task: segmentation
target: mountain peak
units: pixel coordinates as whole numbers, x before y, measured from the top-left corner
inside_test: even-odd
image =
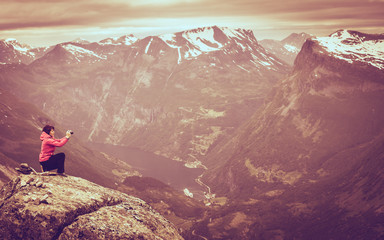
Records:
[[[174,226],[142,200],[111,189],[105,188],[81,178],[69,176],[65,177],[59,176],[44,176],[34,174],[19,176],[4,186],[0,192],[0,239],[77,239],[81,237],[87,239],[182,239]]]
[[[225,27],[212,26],[210,27],[205,27],[188,30],[172,34],[164,34],[159,36],[169,47],[181,49],[183,55],[180,59],[188,59],[202,55],[200,54],[221,50],[232,44],[238,45],[238,48],[246,51],[255,47],[258,43],[251,30],[239,29],[233,29]]]
[[[15,39],[13,38],[8,38],[6,39],[2,39],[1,42],[2,40],[5,44],[13,46],[14,49],[20,52],[26,52],[32,49],[32,47],[26,44],[21,43]]]
[[[18,41],[14,38],[8,38],[6,39],[1,39],[1,41],[8,42],[16,42]]]
[[[89,41],[83,38],[76,38],[76,39],[72,41],[74,43],[87,44],[91,43]]]
[[[34,49],[30,46],[29,45],[18,42],[16,39],[12,38],[8,38],[6,39],[1,39],[0,42],[0,50],[1,54],[0,59],[0,64],[7,64],[16,63],[20,64],[21,63],[28,64],[34,60],[36,56],[36,49]]]
[[[126,35],[119,37],[112,37],[101,40],[99,43],[106,45],[131,45],[137,41],[140,40],[132,34],[128,34],[130,35]]]
[[[368,34],[355,31],[345,30],[339,30],[327,37],[321,37],[313,39],[318,42],[321,47],[331,55],[339,59],[345,60],[350,63],[357,62],[368,64],[372,66],[376,67],[380,69],[384,69],[384,34]]]
[[[303,32],[301,33],[293,33],[288,36],[289,37],[284,38],[281,42],[286,43],[291,42],[289,43],[296,42],[301,43],[298,45],[302,45],[305,41],[307,39],[313,36],[311,35]]]
[[[213,37],[211,36],[215,34],[217,35],[222,34],[226,35],[227,38],[237,38],[246,36],[250,38],[254,38],[254,40],[256,40],[253,34],[253,31],[239,28],[219,27],[215,25],[214,26],[204,27],[188,30],[184,31],[183,34],[186,35],[197,34],[202,36]]]
[[[219,27],[215,25],[213,26],[200,27],[196,28],[183,31],[184,33],[189,32],[198,33],[214,31],[219,31],[217,30],[223,31],[223,30],[228,28],[226,27]]]
[[[312,35],[303,32],[301,33],[293,33],[288,36],[282,40],[281,41],[272,39],[265,39],[260,41],[260,44],[266,49],[275,55],[288,63],[288,64],[293,65],[296,57],[305,42],[308,38],[312,37]]]

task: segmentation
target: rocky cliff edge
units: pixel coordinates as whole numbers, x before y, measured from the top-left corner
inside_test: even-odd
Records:
[[[0,239],[121,239],[182,239],[174,226],[142,200],[98,185],[78,177],[66,176],[21,175],[11,181],[0,190]]]

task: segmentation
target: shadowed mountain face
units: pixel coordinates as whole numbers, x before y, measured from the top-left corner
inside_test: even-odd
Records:
[[[283,60],[290,65],[293,65],[297,55],[300,51],[302,46],[308,38],[312,37],[311,35],[304,33],[293,33],[281,41],[270,39],[265,39],[260,41],[260,45],[262,45],[266,50],[275,55],[279,58]]]
[[[43,57],[26,66],[3,66],[0,85],[39,106],[42,110],[62,123],[64,127],[76,130],[77,135],[85,140],[138,147],[174,159],[198,164],[197,159],[206,154],[212,145],[225,138],[258,108],[266,95],[279,78],[288,72],[288,66],[266,52],[257,42],[252,32],[247,30],[210,27],[171,34],[144,38],[129,45],[115,43],[111,39],[98,43],[65,43],[56,46]]]
[[[384,175],[379,171],[384,165],[384,111],[382,104],[384,97],[384,67],[380,51],[384,37],[380,35],[367,35],[350,31],[339,31],[329,37],[309,40],[305,43],[295,62],[294,71],[276,89],[264,106],[245,124],[239,129],[232,140],[213,149],[206,162],[208,169],[202,180],[212,187],[213,192],[227,197],[232,200],[236,210],[227,210],[234,216],[244,214],[242,223],[246,225],[253,222],[255,228],[248,235],[261,236],[268,234],[290,238],[315,239],[368,239],[383,237],[382,224],[377,221],[383,217],[383,193],[378,190],[384,188]],[[224,217],[219,213],[211,228],[213,237]],[[257,209],[268,209],[272,212],[248,210],[250,205]],[[254,214],[266,215],[258,224]],[[364,55],[364,51],[369,48],[377,50]],[[236,229],[246,235],[246,227]],[[270,233],[268,228],[276,229]]]
[[[357,61],[353,63],[330,55],[322,45],[323,40],[308,40],[296,60],[294,71],[276,90],[270,101],[246,124],[241,129],[229,145],[234,144],[233,151],[226,159],[233,158],[242,162],[242,168],[253,177],[259,178],[256,172],[260,171],[260,180],[264,182],[291,184],[303,181],[303,178],[338,173],[342,165],[344,170],[354,164],[350,159],[330,160],[337,157],[340,152],[354,149],[368,143],[381,134],[383,127],[384,112],[380,106],[383,98],[384,80],[383,70],[370,64]],[[269,163],[269,168],[277,171],[284,169],[284,175],[272,171],[270,177],[266,176],[263,169],[258,167]],[[222,147],[223,151],[229,151],[230,148]]]

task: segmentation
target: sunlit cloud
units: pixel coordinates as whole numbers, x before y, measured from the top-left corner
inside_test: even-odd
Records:
[[[276,0],[272,1],[268,0],[186,0],[111,0],[107,1],[101,0],[3,0],[0,4],[0,38],[16,35],[26,40],[31,32],[43,38],[40,42],[52,42],[58,40],[54,33],[65,38],[65,40],[82,32],[84,38],[100,39],[110,34],[129,34],[142,35],[146,34],[155,35],[167,32],[178,31],[196,27],[217,25],[221,26],[249,28],[255,30],[255,34],[264,32],[267,38],[269,29],[271,35],[283,35],[289,32],[300,31],[308,31],[313,34],[329,34],[338,29],[343,28],[365,31],[375,31],[384,32],[384,0]],[[27,33],[23,38],[23,32]]]

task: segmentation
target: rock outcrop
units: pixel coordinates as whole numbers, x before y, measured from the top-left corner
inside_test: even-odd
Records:
[[[174,226],[142,200],[98,185],[81,178],[69,176],[45,176],[33,174],[19,176],[4,186],[0,192],[0,239],[110,239],[182,239]]]

